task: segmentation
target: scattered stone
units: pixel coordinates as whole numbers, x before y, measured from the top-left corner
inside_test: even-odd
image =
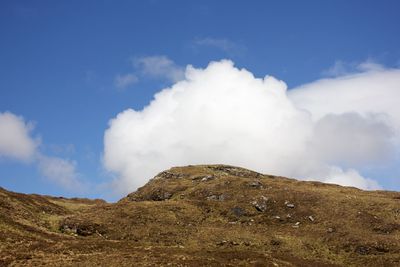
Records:
[[[291,203],[289,203],[285,205],[289,208],[295,208],[295,205]]]
[[[334,230],[336,229],[329,227],[327,231],[328,233],[332,233],[336,231]]]
[[[308,219],[312,222],[314,222],[316,220],[312,217],[314,216],[308,216]]]
[[[201,175],[199,176],[195,176],[191,178],[191,180],[196,181],[207,181],[215,179],[216,178],[212,175]]]
[[[292,227],[294,228],[298,228],[300,224],[300,222],[296,222]]]

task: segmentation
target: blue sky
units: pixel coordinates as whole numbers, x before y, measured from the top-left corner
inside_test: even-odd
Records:
[[[119,113],[129,108],[140,110],[152,100],[155,93],[176,82],[164,72],[146,69],[146,58],[163,59],[168,68],[179,71],[188,64],[198,68],[205,68],[211,60],[231,59],[237,67],[249,70],[257,77],[263,77],[268,74],[286,82],[289,89],[310,83],[324,77],[337,66],[346,73],[364,62],[372,62],[386,68],[400,68],[400,19],[398,12],[400,5],[398,1],[250,1],[155,1],[0,1],[0,112],[8,111],[24,118],[25,123],[32,122],[34,127],[29,136],[41,140],[37,150],[43,155],[65,159],[74,162],[79,177],[93,188],[82,192],[68,189],[43,177],[37,164],[7,157],[0,157],[0,186],[19,192],[72,196],[104,197],[112,199],[106,189],[108,184],[117,174],[110,174],[101,163],[104,149],[103,137],[109,121]],[[360,169],[375,177],[383,174],[393,177],[400,174],[396,166],[375,168],[371,170],[363,165]],[[385,189],[400,190],[399,184],[393,180],[380,182]],[[117,76],[129,79],[118,85]]]

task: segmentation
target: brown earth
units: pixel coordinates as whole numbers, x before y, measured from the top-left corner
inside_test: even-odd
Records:
[[[113,204],[101,200],[71,199],[13,193],[0,188],[0,266],[181,266],[400,266],[400,192],[367,191],[316,182],[307,182],[261,174],[241,168],[223,165],[205,165],[173,168],[158,175],[142,188]]]

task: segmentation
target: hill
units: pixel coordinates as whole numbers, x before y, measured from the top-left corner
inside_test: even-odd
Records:
[[[394,266],[400,266],[400,192],[364,191],[358,189],[314,182],[308,182],[262,174],[241,168],[223,165],[200,165],[174,168],[160,173],[141,188],[115,203],[107,203],[101,200],[69,199],[46,196],[19,194],[0,189],[0,265],[103,266],[152,266],[156,265],[187,266]]]

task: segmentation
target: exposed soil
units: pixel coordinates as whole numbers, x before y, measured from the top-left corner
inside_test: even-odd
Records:
[[[241,168],[223,165],[205,165],[172,168],[159,174],[143,187],[112,205],[101,200],[71,199],[13,193],[0,188],[0,266],[165,266],[400,266],[400,192],[367,191],[316,182],[307,182],[261,174]]]

